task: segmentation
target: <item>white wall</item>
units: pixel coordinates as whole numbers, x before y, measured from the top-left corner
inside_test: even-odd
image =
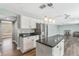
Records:
[[[53,24],[49,24],[48,27],[48,36],[52,36],[60,33],[58,31],[58,26]]]
[[[64,34],[64,30],[71,30],[71,34],[75,31],[79,31],[79,24],[72,24],[70,25],[62,25],[58,26],[60,34]]]

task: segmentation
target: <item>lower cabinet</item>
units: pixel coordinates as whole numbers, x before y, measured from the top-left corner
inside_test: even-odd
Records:
[[[33,45],[35,49],[36,47],[36,40],[39,40],[39,36],[38,35],[33,37],[34,39],[34,44]]]
[[[64,56],[64,40],[61,41],[61,46],[60,51],[62,52],[60,52],[62,57],[63,54]]]
[[[36,36],[32,36],[21,38],[21,40],[19,41],[21,41],[20,45],[20,49],[22,53],[26,52],[36,47],[36,40],[40,39],[39,38],[37,34]]]
[[[64,54],[64,38],[62,41],[58,43],[55,47],[50,47],[45,45],[38,42],[35,43],[37,44],[36,51],[36,55],[39,56],[63,56]]]
[[[25,52],[33,48],[33,40],[29,37],[27,38],[25,38],[23,42],[23,46],[24,52]]]
[[[58,42],[58,46],[57,44],[53,49],[52,54],[55,56],[63,56],[64,54],[64,38],[59,44]]]
[[[37,44],[36,49],[36,56],[52,56],[52,48],[43,44],[36,42],[36,46]]]

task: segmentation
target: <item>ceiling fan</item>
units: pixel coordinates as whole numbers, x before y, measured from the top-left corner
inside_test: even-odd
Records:
[[[47,7],[47,6],[53,8],[53,3],[49,3],[45,4],[40,5],[40,7],[38,8],[43,9]]]
[[[64,19],[66,19],[70,18],[71,15],[67,14],[63,14],[65,15],[58,15],[52,18],[54,19],[62,17],[64,17]]]
[[[54,18],[63,17],[64,15],[64,19],[67,19],[72,15],[66,14],[62,15],[59,15],[54,17]]]

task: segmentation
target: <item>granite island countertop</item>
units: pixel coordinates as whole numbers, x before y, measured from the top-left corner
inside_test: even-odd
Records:
[[[42,40],[42,42],[39,40],[35,41],[37,42],[45,45],[51,47],[51,48],[55,46],[61,41],[64,39],[64,35],[58,35],[60,34],[56,35],[53,36],[49,37],[48,36],[48,41],[47,42],[43,42]]]

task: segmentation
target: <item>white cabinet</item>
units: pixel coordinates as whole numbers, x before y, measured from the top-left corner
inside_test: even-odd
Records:
[[[30,18],[30,28],[36,28],[36,22],[34,18]]]
[[[37,35],[33,36],[25,37],[24,38],[20,37],[20,49],[22,53],[26,52],[36,47],[36,40],[40,39],[39,38],[39,36]]]
[[[64,38],[60,43],[53,48],[52,54],[55,56],[60,56],[64,55]]]
[[[36,55],[39,56],[63,56],[64,54],[64,38],[62,41],[58,43],[55,47],[51,47],[40,43],[38,42],[36,42],[37,46],[36,47]]]
[[[61,43],[60,47],[61,46],[60,50],[61,56],[64,55],[64,39],[63,41],[62,39]]]
[[[39,40],[39,36],[37,34],[34,38],[34,47],[36,47],[36,40]]]
[[[59,52],[60,46],[59,45],[61,44],[58,44],[58,45],[54,47],[52,52],[53,56],[59,56],[60,54],[60,50]]]
[[[30,24],[29,20],[29,17],[23,16],[21,16],[21,28],[25,28],[23,29],[29,28],[29,22]]]
[[[23,43],[24,51],[27,51],[33,48],[33,40],[29,37],[27,38],[22,39],[24,40]]]
[[[32,49],[33,49],[33,41],[34,40],[30,39],[30,37],[26,37],[21,39],[23,40],[21,44],[20,43],[21,51],[22,53],[26,52]]]
[[[33,43],[33,46],[35,49],[36,45],[36,40],[40,39],[39,38],[39,35],[37,35],[29,37],[32,39]]]
[[[36,28],[36,19],[32,18],[33,17],[21,16],[21,28],[27,29],[31,28],[30,29],[32,28]]]

